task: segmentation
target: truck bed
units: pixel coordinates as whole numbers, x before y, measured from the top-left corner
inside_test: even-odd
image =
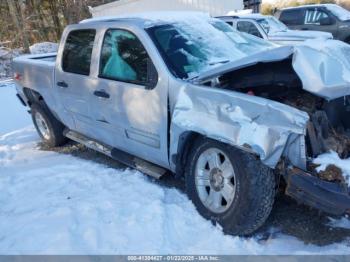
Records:
[[[16,80],[21,84],[17,86],[17,90],[20,95],[23,95],[23,88],[29,88],[33,90],[37,91],[44,96],[47,100],[52,100],[52,89],[54,82],[54,75],[57,53],[47,53],[49,54],[29,55],[25,55],[14,59],[13,64],[13,71],[17,76]]]

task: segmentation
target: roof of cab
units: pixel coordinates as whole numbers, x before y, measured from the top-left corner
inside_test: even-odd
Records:
[[[136,14],[132,14],[123,16],[113,16],[97,17],[83,20],[78,24],[97,23],[120,22],[127,22],[145,26],[148,25],[161,22],[166,23],[181,22],[179,21],[187,20],[193,18],[203,18],[207,19],[211,17],[209,14],[201,12],[189,11],[177,11],[173,12],[152,12]]]
[[[321,7],[334,6],[337,4],[310,4],[308,5],[304,5],[300,6],[290,7],[282,8],[281,10],[299,9],[311,7]]]
[[[216,18],[224,19],[228,19],[226,18],[231,19],[229,18],[234,19],[240,18],[249,19],[263,19],[267,17],[270,17],[265,15],[255,13],[253,14],[245,14],[241,15],[225,16],[220,16]]]

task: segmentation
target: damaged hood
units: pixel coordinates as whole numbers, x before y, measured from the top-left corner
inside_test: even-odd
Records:
[[[307,31],[291,30],[287,30],[285,31],[273,31],[268,33],[268,37],[270,41],[304,41],[306,40],[319,38],[324,39],[333,39],[333,37],[331,33],[316,31]]]
[[[201,84],[229,72],[254,65],[258,63],[265,63],[284,60],[292,57],[293,61],[293,67],[301,81],[304,90],[329,100],[335,99],[343,96],[350,95],[350,45],[337,40],[329,40],[321,41],[317,38],[312,40],[308,40],[297,46],[284,46],[271,49],[242,58],[238,60],[229,62],[223,65],[202,73],[191,80],[195,84]]]

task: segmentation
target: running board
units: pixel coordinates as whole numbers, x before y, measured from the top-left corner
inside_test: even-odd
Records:
[[[143,173],[153,177],[159,179],[166,174],[167,170],[161,167],[136,157],[132,155],[120,150],[109,146],[89,138],[74,131],[69,130],[65,130],[64,133],[65,136],[70,139],[86,146],[87,147],[104,154],[128,166],[136,169]]]

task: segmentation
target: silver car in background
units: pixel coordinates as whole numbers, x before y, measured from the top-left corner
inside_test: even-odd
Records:
[[[290,29],[276,18],[272,16],[267,16],[259,14],[244,14],[246,15],[228,16],[217,17],[230,25],[235,29],[241,32],[247,33],[274,43],[280,45],[290,45],[302,43],[304,41],[312,39],[321,39],[320,41],[328,39],[334,39],[331,33],[322,32],[318,31],[308,31],[292,30]]]

